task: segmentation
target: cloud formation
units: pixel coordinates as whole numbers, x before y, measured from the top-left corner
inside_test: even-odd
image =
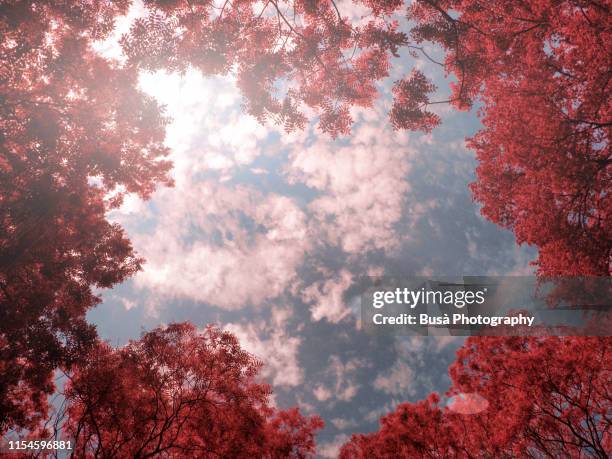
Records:
[[[227,324],[223,327],[236,335],[244,349],[262,360],[264,364],[262,375],[276,387],[287,388],[299,386],[303,381],[303,371],[299,363],[299,350],[301,342],[300,338],[288,335],[285,329],[286,321],[288,317],[287,310],[279,309],[274,309],[271,322],[267,323],[263,321],[247,324]]]
[[[393,134],[388,141],[377,142],[374,128],[366,127],[358,128],[354,138],[349,145],[341,146],[326,140],[319,140],[307,148],[295,149],[290,156],[290,161],[286,169],[289,183],[303,183],[320,194],[308,204],[308,208],[315,222],[321,243],[336,245],[347,253],[358,254],[371,250],[389,250],[397,247],[398,241],[394,226],[401,218],[403,204],[410,187],[406,179],[409,169],[409,149],[405,143],[394,141]]]
[[[302,295],[302,300],[311,305],[310,309],[312,320],[318,321],[326,318],[329,322],[336,323],[342,320],[352,313],[345,303],[344,295],[346,291],[352,283],[353,277],[351,273],[347,270],[341,270],[337,278],[332,278],[326,281],[314,283],[303,290]]]
[[[164,104],[172,120],[165,140],[173,152],[175,188],[159,190],[148,204],[130,196],[110,217],[125,227],[138,253],[148,260],[117,309],[137,322],[139,312],[163,320],[215,321],[236,334],[243,347],[264,361],[263,376],[275,386],[277,401],[283,408],[298,403],[304,409],[326,415],[328,426],[320,437],[319,455],[333,458],[347,438],[344,429],[356,432],[375,429],[379,417],[403,401],[423,397],[428,391],[447,389],[446,368],[459,341],[452,337],[377,340],[365,336],[358,326],[356,280],[362,275],[436,275],[447,269],[453,274],[522,271],[529,261],[529,252],[515,247],[513,237],[502,238],[500,231],[480,218],[467,190],[474,166],[473,154],[465,149],[466,120],[475,124],[472,114],[459,119],[440,104],[436,109],[444,119],[443,127],[426,136],[392,131],[387,123],[388,99],[377,102],[373,108],[351,110],[356,122],[351,137],[334,141],[318,134],[314,125],[288,135],[272,125],[262,126],[241,111],[240,98],[231,78],[206,78],[190,70],[184,75],[142,74],[140,86]],[[395,66],[393,78],[401,78],[404,68]],[[360,14],[345,2],[347,14]],[[179,310],[186,303],[190,316]]]
[[[373,382],[373,387],[388,394],[397,396],[398,395],[406,397],[415,395],[415,389],[413,385],[413,380],[414,376],[412,368],[406,361],[398,360],[387,372],[378,375]]]
[[[296,278],[296,271],[310,245],[305,214],[290,198],[272,193],[262,193],[248,186],[233,186],[207,180],[161,191],[155,199],[156,217],[149,228],[132,236],[135,247],[147,260],[146,269],[136,277],[136,286],[167,298],[185,298],[227,309],[241,308],[247,305],[257,305],[281,295]],[[177,199],[177,195],[185,196],[187,192],[191,199]]]

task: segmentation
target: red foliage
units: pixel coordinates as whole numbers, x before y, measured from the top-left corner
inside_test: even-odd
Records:
[[[427,108],[443,101],[465,110],[477,100],[482,102],[481,115],[485,127],[469,142],[480,162],[472,189],[485,217],[514,231],[519,242],[535,245],[540,249],[539,272],[546,275],[610,275],[612,251],[610,181],[612,175],[609,142],[612,100],[609,85],[612,56],[608,49],[612,34],[609,25],[610,1],[598,2],[538,0],[519,4],[478,0],[417,0],[408,7],[408,17],[414,24],[407,34],[391,16],[402,11],[403,1],[354,1],[369,10],[368,21],[359,24],[342,14],[334,1],[260,2],[253,1],[226,2],[220,10],[210,3],[151,1],[146,2],[151,16],[138,21],[121,43],[132,64],[147,69],[169,68],[183,71],[189,64],[208,74],[225,74],[235,69],[247,111],[261,120],[272,118],[290,130],[304,126],[306,107],[320,115],[319,129],[334,136],[350,131],[352,106],[370,106],[377,93],[375,83],[388,75],[391,60],[403,47],[436,63],[421,46],[424,41],[437,42],[448,52],[442,66],[456,77],[449,100],[431,102],[428,95],[436,88],[420,71],[414,69],[408,78],[395,82],[390,117],[393,128],[429,131],[441,120]]]
[[[479,98],[484,104],[480,111],[485,128],[468,142],[478,157],[477,180],[472,186],[475,198],[483,204],[482,213],[493,221],[514,231],[518,242],[535,245],[541,250],[537,264],[541,275],[609,275],[612,261],[612,204],[610,194],[612,164],[609,140],[612,127],[612,101],[610,83],[612,29],[610,27],[611,5],[610,1],[598,2],[538,0],[527,2],[496,2],[473,0],[425,1],[415,2],[412,11],[419,24],[413,32],[417,38],[435,40],[448,50],[446,64],[458,77],[454,98],[456,104],[464,105],[467,99]],[[453,10],[455,18],[448,16]]]
[[[269,406],[270,388],[255,379],[261,364],[241,348],[233,335],[211,327],[200,333],[190,324],[174,324],[164,329],[157,329],[145,334],[141,339],[115,350],[103,343],[91,354],[87,362],[77,366],[66,389],[67,417],[62,434],[75,442],[75,454],[79,457],[123,458],[132,457],[237,457],[304,458],[314,454],[314,432],[324,425],[318,417],[304,418],[297,409],[277,411]]]
[[[91,287],[109,287],[139,269],[140,263],[122,229],[106,220],[104,212],[120,203],[121,191],[110,201],[104,195],[117,188],[146,197],[153,191],[156,181],[168,182],[166,175],[169,165],[163,158],[168,152],[163,145],[165,121],[154,101],[136,89],[136,70],[122,69],[96,55],[89,46],[92,40],[101,38],[112,29],[114,15],[125,13],[128,2],[93,2],[85,4],[26,2],[4,2],[0,8],[0,57],[3,63],[0,77],[0,433],[10,428],[32,427],[46,411],[46,395],[53,390],[52,371],[83,356],[95,338],[95,331],[84,319],[86,311],[98,302]]]
[[[414,70],[410,76],[404,80],[395,83],[393,90],[395,98],[391,113],[391,120],[394,127],[398,129],[422,130],[428,133],[440,121],[439,117],[433,113],[425,110],[428,100],[428,94],[436,90],[435,86],[418,70]]]
[[[12,428],[32,428],[46,412],[46,395],[53,390],[52,371],[81,359],[95,341],[95,330],[85,322],[85,312],[99,301],[91,288],[113,286],[140,268],[141,263],[120,227],[107,222],[105,212],[118,205],[126,191],[149,197],[157,183],[169,183],[164,138],[166,119],[154,100],[136,89],[139,70],[185,71],[190,65],[209,75],[234,72],[248,112],[260,120],[272,119],[290,130],[302,127],[311,112],[319,116],[319,129],[334,136],[350,131],[352,106],[370,107],[376,95],[376,83],[388,75],[391,59],[403,46],[430,59],[419,45],[427,39],[439,43],[448,51],[444,66],[458,78],[449,102],[464,110],[479,98],[484,129],[469,141],[480,162],[472,189],[487,218],[515,231],[518,241],[538,245],[540,274],[610,274],[611,247],[610,158],[610,69],[612,65],[609,0],[599,2],[536,0],[529,2],[492,2],[481,0],[417,0],[407,8],[413,29],[405,34],[391,15],[403,12],[403,1],[354,0],[370,12],[359,23],[343,15],[333,1],[240,0],[226,3],[147,0],[148,18],[138,20],[121,42],[128,59],[125,66],[100,57],[91,48],[92,41],[104,38],[113,29],[115,16],[126,13],[131,1],[39,2],[14,0],[0,4],[0,220],[0,433]],[[433,86],[419,70],[394,84],[391,123],[396,128],[431,130],[440,120],[428,109]],[[281,417],[275,422],[290,425],[292,421]]]
[[[145,19],[138,20],[121,42],[131,64],[150,70],[165,68],[183,71],[190,65],[207,74],[225,74],[235,69],[239,88],[245,97],[245,110],[260,120],[272,119],[289,130],[302,127],[306,120],[306,107],[320,116],[319,125],[321,130],[334,136],[348,133],[352,122],[350,111],[351,106],[369,107],[377,93],[375,83],[388,75],[391,57],[397,56],[399,48],[407,44],[407,35],[399,30],[399,22],[390,16],[404,6],[402,1],[356,1],[369,10],[366,21],[359,23],[342,14],[334,1],[275,1],[263,2],[248,0],[237,2],[225,2],[220,10],[212,2],[152,1],[145,2],[151,14]],[[409,110],[400,110],[412,85],[408,85],[400,93],[392,117],[394,126],[430,129],[438,121],[424,110],[425,104],[409,104]]]
[[[451,457],[463,458],[478,457],[554,457],[567,458],[588,457],[607,458],[612,451],[612,420],[610,410],[612,403],[612,373],[608,365],[611,340],[607,338],[577,338],[471,337],[458,352],[457,362],[449,368],[453,384],[447,395],[473,394],[474,409],[439,407],[439,397],[434,393],[426,401],[400,404],[396,410],[382,418],[380,431],[364,435],[355,435],[342,449],[340,458]]]

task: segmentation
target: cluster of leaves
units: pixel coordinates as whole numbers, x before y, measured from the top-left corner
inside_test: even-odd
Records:
[[[440,406],[440,396],[433,394],[425,401],[400,404],[395,411],[382,418],[380,430],[371,434],[354,435],[341,451],[340,458],[430,458],[434,457],[457,458],[492,457],[499,458],[530,457],[579,458],[588,457],[607,459],[612,449],[612,370],[608,367],[611,340],[607,338],[567,337],[526,338],[522,337],[471,337],[458,352],[457,361],[449,368],[453,384],[447,395],[455,398],[465,394],[478,394],[467,400],[475,406]],[[484,410],[483,401],[489,402]]]
[[[150,11],[150,16],[136,21],[129,34],[123,37],[122,44],[129,61],[149,70],[162,68],[183,71],[190,65],[206,74],[235,73],[238,86],[245,98],[245,110],[261,121],[269,119],[284,125],[287,130],[304,127],[307,113],[318,116],[320,130],[331,135],[348,134],[352,121],[350,110],[353,106],[370,107],[377,94],[375,83],[388,75],[391,57],[398,56],[399,49],[408,44],[408,36],[399,30],[401,24],[391,16],[403,7],[403,2],[395,0],[354,2],[370,10],[365,18],[351,18],[343,15],[334,1],[299,0],[294,2],[271,0],[263,2],[252,0],[226,2],[217,8],[213,2],[160,1],[152,0],[145,2]],[[423,112],[423,105],[410,102],[411,110],[394,110],[391,115],[394,125],[401,127],[414,126],[429,131],[438,121]],[[404,104],[406,91],[418,92],[424,102],[432,88],[414,82],[400,86],[398,104]]]
[[[442,65],[457,79],[448,102],[463,110],[479,99],[484,128],[469,142],[480,160],[473,192],[487,218],[516,232],[518,241],[538,245],[540,274],[610,274],[611,248],[610,175],[611,43],[610,1],[540,0],[507,3],[478,0],[416,0],[407,7],[399,0],[354,0],[368,14],[360,18],[345,17],[333,0],[263,1],[237,0],[217,6],[211,1],[145,0],[146,13],[120,41],[127,59],[124,64],[100,57],[91,44],[110,35],[116,17],[126,13],[132,1],[69,2],[9,0],[0,4],[0,351],[0,433],[12,429],[34,429],[47,413],[47,395],[54,390],[53,371],[58,368],[74,373],[73,399],[90,394],[109,410],[137,410],[141,406],[113,396],[137,386],[147,398],[147,385],[157,382],[182,393],[179,387],[201,369],[193,361],[183,368],[185,381],[165,379],[166,361],[157,354],[144,364],[155,336],[173,341],[159,330],[142,341],[118,352],[98,343],[94,328],[85,322],[85,312],[99,301],[93,289],[114,285],[140,269],[141,262],[121,228],[105,219],[106,212],[120,204],[125,192],[148,198],[158,184],[171,184],[164,140],[166,119],[154,100],[137,89],[138,72],[160,69],[181,72],[192,66],[207,74],[234,74],[248,112],[261,121],[271,119],[289,130],[303,128],[308,117],[318,116],[320,130],[333,136],[350,132],[352,106],[370,107],[377,95],[376,83],[388,76],[391,60],[403,47],[432,61],[421,45],[426,41],[438,42],[448,53]],[[270,413],[258,392],[250,393],[253,409],[239,404],[242,416],[233,420],[215,419],[219,426],[236,426],[228,435],[241,435],[245,422],[262,434],[255,437],[276,451],[299,443],[310,452],[311,431],[318,425],[305,422],[296,412]],[[68,411],[83,452],[106,449],[109,439],[129,431],[138,442],[124,438],[128,454],[153,449],[148,432],[162,444],[177,436],[177,449],[186,447],[175,425],[160,436],[155,414],[147,432],[118,428],[102,412],[80,411],[77,403]],[[441,120],[428,109],[434,86],[421,71],[413,70],[405,79],[395,82],[390,117],[394,128],[430,130]],[[89,359],[118,372],[105,395],[87,391],[106,377],[83,363]],[[131,371],[159,361],[159,369],[122,385]],[[578,363],[581,350],[592,341],[561,340]],[[587,403],[587,428],[608,419]],[[232,401],[251,385],[241,378],[226,394]],[[539,356],[537,349],[550,345],[525,339],[525,355]],[[599,451],[594,438],[591,447],[574,438],[563,446]],[[172,332],[197,342],[192,329],[179,327]],[[425,414],[442,412],[431,400],[420,405]],[[402,31],[396,15],[408,14],[410,31]],[[188,404],[188,420],[205,412]],[[442,431],[450,414],[437,414]],[[564,429],[555,423],[557,435],[570,439]],[[227,365],[253,366],[242,360]],[[109,423],[101,431],[96,418]],[[605,448],[609,437],[596,437]],[[515,367],[518,377],[529,368]],[[217,362],[217,354],[201,354]],[[141,399],[143,408],[154,399]],[[206,435],[191,429],[189,436]],[[542,391],[548,382],[537,380]]]
[[[31,427],[46,410],[46,395],[53,390],[52,371],[59,366],[67,366],[84,355],[95,340],[95,330],[85,322],[85,312],[99,301],[91,287],[110,287],[139,269],[140,263],[122,229],[106,220],[104,212],[120,203],[122,193],[117,193],[114,200],[107,199],[108,193],[119,189],[148,197],[157,182],[168,182],[169,163],[162,158],[168,153],[163,143],[165,119],[154,101],[136,89],[136,69],[118,68],[92,51],[91,42],[105,37],[113,28],[113,17],[126,12],[129,2],[95,2],[79,4],[68,2],[2,2],[0,9],[0,62],[0,329],[0,431],[15,427]]]
[[[293,130],[305,123],[304,106],[320,114],[320,128],[333,135],[349,132],[351,105],[370,106],[375,95],[374,82],[387,75],[389,60],[407,40],[389,16],[403,5],[401,1],[365,2],[373,14],[362,26],[351,25],[332,2],[295,2],[289,15],[289,4],[272,1],[262,4],[252,1],[227,2],[219,9],[211,2],[144,2],[149,16],[138,20],[121,42],[128,61],[124,64],[107,59],[94,52],[92,44],[107,37],[114,29],[115,18],[128,12],[131,1],[71,2],[40,2],[13,0],[0,5],[0,29],[3,37],[0,47],[0,222],[0,432],[13,428],[31,428],[46,414],[46,396],[53,391],[52,373],[56,367],[67,369],[96,342],[95,329],[85,322],[85,312],[99,301],[92,289],[115,285],[139,269],[143,260],[137,257],[122,229],[105,218],[106,212],[120,204],[124,193],[136,193],[146,199],[158,183],[169,184],[167,150],[163,143],[167,120],[154,100],[137,89],[139,71],[166,68],[178,72],[192,65],[207,74],[234,72],[245,99],[246,110],[262,121],[270,117]],[[398,93],[403,100],[423,86],[407,84]],[[420,115],[413,105],[409,110],[397,111],[396,118]],[[287,89],[283,99],[275,95],[283,88]]]
[[[545,275],[610,275],[612,256],[610,185],[612,170],[609,136],[612,128],[610,86],[612,58],[608,48],[612,37],[610,2],[538,0],[527,2],[492,2],[484,0],[418,0],[405,7],[403,1],[353,1],[360,7],[370,9],[366,18],[344,17],[333,0],[292,2],[243,0],[216,7],[212,2],[146,1],[151,15],[138,21],[121,42],[130,62],[150,70],[162,68],[182,71],[190,65],[207,74],[234,73],[245,100],[246,111],[262,121],[270,118],[291,130],[304,126],[307,114],[319,115],[319,129],[334,136],[350,132],[352,106],[370,107],[377,94],[375,83],[388,76],[391,59],[403,48],[441,65],[456,78],[450,99],[432,102],[429,98],[436,88],[421,71],[414,68],[406,78],[394,83],[390,121],[394,128],[429,131],[441,121],[429,108],[436,103],[449,103],[460,109],[469,109],[476,100],[481,102],[480,114],[485,128],[468,142],[478,157],[477,180],[472,186],[475,198],[483,204],[482,213],[494,222],[513,230],[519,242],[539,247],[538,272]],[[441,45],[447,51],[444,63],[433,60],[422,47],[427,40]],[[396,17],[405,12],[411,28],[404,33]]]
[[[491,220],[514,231],[518,242],[539,247],[538,270],[542,275],[610,275],[612,256],[612,203],[610,193],[612,162],[609,142],[612,125],[612,56],[610,52],[612,4],[608,1],[554,0],[537,0],[526,2],[493,2],[481,0],[416,1],[410,9],[419,25],[412,31],[416,38],[433,40],[447,49],[447,68],[458,76],[458,83],[454,87],[453,103],[461,106],[466,99],[478,98],[483,104],[480,111],[484,128],[468,141],[468,146],[476,152],[479,163],[476,182],[471,185],[475,198],[483,204],[482,213]]]
[[[76,457],[129,458],[166,457],[171,458],[194,457],[234,457],[303,458],[314,454],[314,434],[323,424],[319,417],[305,418],[295,409],[279,411],[269,406],[270,387],[256,380],[261,363],[242,349],[233,334],[210,327],[200,332],[187,322],[153,330],[122,348],[114,349],[106,344],[100,344],[90,352],[87,361],[75,365],[64,390],[64,400],[50,426],[33,434],[38,438],[66,438],[73,442],[73,453]]]

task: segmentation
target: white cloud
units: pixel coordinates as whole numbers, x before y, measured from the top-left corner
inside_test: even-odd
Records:
[[[261,359],[265,363],[261,375],[277,387],[293,387],[301,385],[303,381],[303,371],[299,364],[299,348],[301,344],[301,338],[289,335],[285,329],[285,322],[289,313],[285,310],[273,312],[272,322],[268,323],[263,321],[247,324],[226,324],[223,328],[235,334],[244,349]]]
[[[317,321],[325,319],[333,323],[337,323],[349,315],[351,311],[347,306],[344,300],[343,296],[347,289],[351,286],[352,280],[352,274],[346,270],[342,270],[339,274],[338,278],[332,278],[326,281],[313,284],[303,290],[302,298],[306,303],[311,304],[311,316],[312,320]]]
[[[263,153],[263,142],[271,130],[243,112],[240,103],[241,97],[231,77],[208,77],[193,69],[182,75],[160,71],[153,73],[141,73],[139,81],[140,87],[165,106],[166,113],[172,119],[166,131],[166,143],[172,150],[171,158],[174,164],[173,174],[177,183],[191,179],[199,173],[212,172],[228,175],[238,167],[248,165]]]
[[[373,382],[373,387],[376,389],[391,395],[398,395],[411,396],[415,395],[415,390],[413,385],[414,376],[413,371],[407,363],[399,359],[387,372],[378,375]]]
[[[341,448],[350,438],[347,434],[339,434],[334,437],[332,441],[322,443],[318,446],[317,451],[318,455],[325,458],[337,458]]]
[[[336,355],[332,355],[329,359],[329,364],[323,375],[323,379],[327,379],[329,383],[319,385],[315,390],[315,396],[324,394],[324,400],[330,400],[332,404],[338,401],[350,401],[356,396],[361,386],[355,380],[355,372],[359,369],[369,365],[364,359],[352,358],[345,362],[342,361],[340,357]]]
[[[349,419],[339,418],[332,418],[330,422],[335,427],[339,430],[342,430],[351,429],[358,425],[357,421],[353,418]]]
[[[327,388],[321,385],[319,385],[313,390],[313,394],[317,400],[321,401],[325,401],[332,397],[332,392]]]
[[[389,250],[397,246],[398,241],[395,226],[402,216],[402,207],[410,187],[406,180],[409,169],[407,138],[385,130],[380,126],[381,131],[376,132],[376,127],[367,125],[357,129],[352,144],[343,147],[326,140],[319,140],[309,147],[293,151],[290,156],[290,163],[286,170],[288,179],[292,183],[302,183],[322,193],[308,205],[317,227],[326,242],[339,246],[348,253],[359,253],[369,250],[381,249]]]
[[[310,244],[305,213],[289,198],[275,194],[263,194],[250,187],[218,185],[211,180],[161,190],[156,196],[157,217],[151,228],[131,235],[135,248],[147,261],[144,271],[136,275],[136,286],[165,298],[179,297],[211,304],[226,309],[237,309],[249,304],[257,305],[283,294],[296,278],[296,272]]]

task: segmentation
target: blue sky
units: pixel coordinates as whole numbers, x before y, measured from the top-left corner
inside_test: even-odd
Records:
[[[445,105],[434,106],[443,123],[429,135],[392,131],[388,122],[390,85],[416,65],[437,81],[440,99],[446,97],[448,82],[438,67],[405,55],[396,60],[391,76],[380,87],[383,96],[372,109],[355,109],[352,135],[334,140],[318,133],[314,122],[303,131],[288,134],[273,125],[262,126],[241,111],[241,98],[231,78],[205,78],[193,70],[182,76],[163,73],[141,75],[141,87],[160,101],[173,119],[165,140],[173,152],[175,187],[159,189],[148,203],[130,196],[121,208],[108,216],[125,228],[139,254],[147,259],[143,272],[116,288],[102,292],[103,303],[88,314],[103,338],[118,346],[159,324],[188,320],[200,326],[213,322],[236,333],[245,348],[264,360],[263,376],[273,385],[275,402],[280,408],[298,404],[305,413],[319,413],[327,424],[318,439],[320,456],[332,457],[351,433],[376,430],[379,417],[400,402],[419,400],[432,391],[445,391],[449,384],[447,369],[462,338],[447,337],[371,337],[360,330],[358,277],[369,275],[412,276],[530,274],[535,251],[515,244],[513,235],[482,219],[467,187],[474,178],[475,158],[463,142],[480,128],[475,112],[458,112]]]

